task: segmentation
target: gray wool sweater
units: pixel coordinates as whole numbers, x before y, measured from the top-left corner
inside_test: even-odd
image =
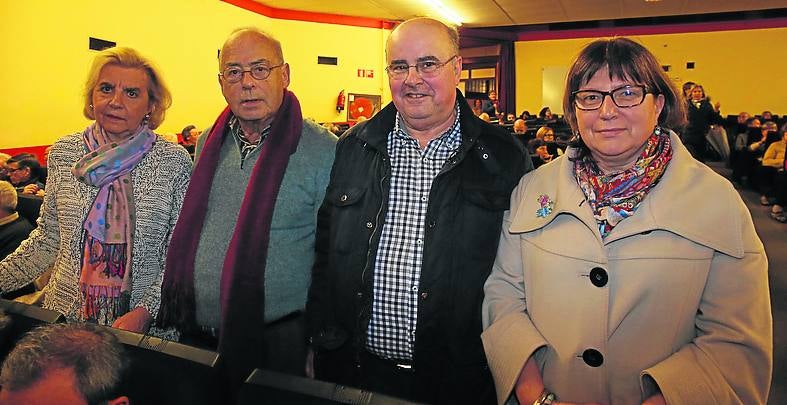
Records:
[[[53,266],[52,278],[44,290],[44,307],[62,313],[70,320],[83,321],[79,284],[84,238],[83,223],[99,189],[78,181],[69,169],[87,152],[80,132],[61,138],[53,144],[49,156],[49,177],[38,226],[20,246],[0,263],[0,291],[11,291],[25,285]],[[178,217],[189,181],[192,165],[188,154],[184,148],[158,137],[153,147],[131,172],[136,214],[136,220],[133,234],[131,276],[131,308],[144,307],[155,317],[158,313],[166,252],[171,234]],[[172,330],[164,331],[152,327],[150,333],[163,337],[173,338]]]
[[[323,200],[334,157],[336,137],[312,121],[304,120],[302,135],[296,152],[291,155],[277,198],[272,219],[270,239],[264,279],[265,302],[265,322],[270,322],[304,308],[313,264],[317,212]],[[224,259],[237,222],[247,185],[261,149],[265,144],[248,156],[241,167],[240,150],[236,141],[229,133],[222,145],[220,159],[208,197],[208,207],[195,258],[195,268],[194,273],[197,323],[202,326],[218,328],[220,324],[219,288]],[[196,149],[197,163],[207,136],[201,136]],[[202,135],[210,133],[210,127]]]

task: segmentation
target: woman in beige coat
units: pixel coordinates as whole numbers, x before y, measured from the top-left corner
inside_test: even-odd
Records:
[[[569,72],[563,110],[577,136],[565,155],[525,176],[512,196],[511,211],[505,218],[497,260],[485,287],[483,344],[496,383],[499,403],[544,404],[584,403],[613,404],[763,404],[767,401],[772,369],[772,332],[766,256],[753,226],[749,212],[730,183],[693,158],[672,131],[685,121],[684,106],[656,59],[643,46],[624,38],[595,41],[583,50]]]

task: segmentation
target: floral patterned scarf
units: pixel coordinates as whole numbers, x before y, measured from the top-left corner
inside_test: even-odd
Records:
[[[589,154],[574,162],[574,170],[577,181],[592,209],[602,238],[606,237],[609,233],[620,221],[633,215],[640,203],[651,189],[657,184],[669,163],[672,157],[672,150],[669,136],[667,132],[657,126],[646,142],[645,148],[633,167],[616,173],[604,174],[598,167]]]
[[[135,220],[134,200],[130,172],[144,157],[154,144],[156,136],[147,126],[140,127],[135,134],[120,142],[112,142],[96,122],[83,132],[83,137],[88,153],[75,163],[71,170],[80,182],[100,189],[82,226],[86,232],[80,282],[84,320],[110,326],[117,317],[129,311],[131,277],[130,272],[132,237]]]

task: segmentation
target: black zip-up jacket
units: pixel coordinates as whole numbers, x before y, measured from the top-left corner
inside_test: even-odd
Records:
[[[482,403],[489,399],[494,402],[494,389],[480,338],[483,285],[490,272],[496,253],[504,211],[508,209],[510,194],[524,173],[532,169],[532,164],[515,138],[503,128],[491,125],[475,117],[462,96],[457,92],[462,143],[455,156],[449,160],[432,183],[425,223],[424,254],[419,288],[418,314],[413,364],[422,398],[431,403]],[[373,118],[352,128],[339,140],[330,180],[324,201],[319,211],[315,262],[307,305],[307,316],[318,378],[355,386],[359,356],[364,346],[372,309],[372,295],[375,259],[388,206],[391,170],[386,146],[388,133],[393,129],[396,112],[395,106],[391,103]]]

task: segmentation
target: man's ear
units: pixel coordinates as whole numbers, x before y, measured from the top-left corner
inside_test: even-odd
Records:
[[[120,396],[120,397],[107,401],[107,405],[130,405],[131,402],[127,396]]]

